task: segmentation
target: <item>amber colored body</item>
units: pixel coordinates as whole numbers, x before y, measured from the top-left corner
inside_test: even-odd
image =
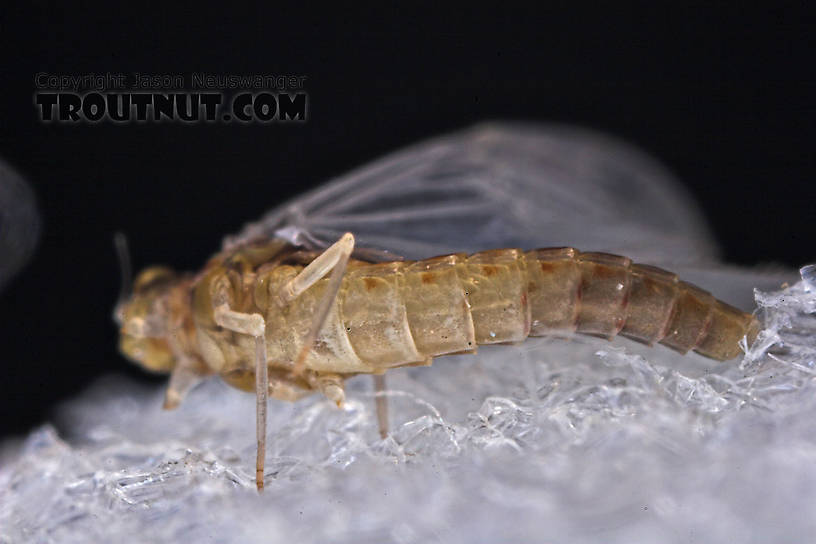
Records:
[[[469,255],[455,254],[414,262],[369,263],[351,259],[336,300],[305,363],[306,378],[290,373],[328,279],[319,280],[293,301],[281,302],[280,289],[301,271],[317,254],[301,251],[278,240],[268,240],[217,255],[197,278],[168,285],[164,298],[174,301],[187,295],[189,303],[169,307],[168,321],[178,323],[172,335],[177,349],[198,375],[217,373],[235,387],[254,390],[254,338],[217,326],[213,316],[213,293],[226,284],[233,310],[263,315],[266,324],[265,337],[272,396],[292,400],[315,389],[315,380],[326,374],[342,378],[362,373],[379,374],[393,367],[430,364],[434,356],[475,351],[477,344],[520,342],[527,337],[575,331],[609,338],[620,334],[648,344],[658,342],[682,353],[692,350],[712,359],[726,360],[740,355],[739,341],[746,335],[750,343],[760,329],[757,320],[661,269],[632,263],[628,258],[601,253],[582,253],[569,247],[531,250],[499,249]]]

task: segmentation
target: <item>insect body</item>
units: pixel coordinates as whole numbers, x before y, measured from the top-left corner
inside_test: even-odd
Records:
[[[528,337],[571,331],[611,338],[619,334],[650,344],[658,342],[683,353],[690,350],[721,361],[737,357],[741,338],[752,341],[759,329],[757,320],[663,270],[634,263],[625,257],[601,253],[582,253],[569,247],[531,250],[500,249],[471,254],[454,254],[418,261],[373,263],[351,258],[355,238],[347,233],[324,253],[309,251],[278,239],[267,239],[245,244],[216,255],[198,276],[177,276],[165,269],[149,268],[136,279],[132,296],[118,310],[122,325],[121,348],[125,355],[152,370],[172,372],[165,407],[175,407],[199,378],[216,373],[230,384],[258,395],[258,487],[263,485],[266,395],[289,401],[318,390],[340,406],[344,400],[343,380],[358,374],[383,374],[387,369],[409,365],[430,365],[434,356],[475,351],[478,344],[516,343]]]

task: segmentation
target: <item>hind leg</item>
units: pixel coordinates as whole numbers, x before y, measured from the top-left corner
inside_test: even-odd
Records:
[[[380,436],[384,439],[387,437],[389,424],[388,419],[388,401],[384,393],[386,389],[385,374],[375,374],[373,376],[375,391],[375,397],[376,411]]]
[[[307,289],[323,278],[331,271],[328,285],[315,313],[309,330],[303,339],[300,350],[294,364],[292,373],[296,376],[302,375],[305,368],[305,359],[312,348],[338,294],[349,258],[354,249],[355,240],[351,233],[346,233],[339,240],[311,262],[294,278],[281,288],[280,298],[285,302],[289,302],[295,299]]]

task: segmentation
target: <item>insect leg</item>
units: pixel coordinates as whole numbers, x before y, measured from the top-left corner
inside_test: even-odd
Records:
[[[265,339],[263,336],[256,336],[255,341],[256,353],[255,357],[256,361],[255,369],[256,377],[256,433],[257,443],[256,464],[256,486],[260,492],[264,486],[264,473],[266,430],[267,402],[268,392],[269,386]]]
[[[309,331],[303,339],[300,351],[294,363],[293,374],[298,375],[303,372],[307,355],[312,348],[334,302],[340,287],[349,258],[354,248],[355,241],[352,233],[346,233],[334,244],[302,270],[298,275],[283,286],[280,295],[285,302],[293,300],[307,289],[325,276],[328,272],[333,271],[322,299],[314,316]]]
[[[228,304],[224,303],[217,306],[214,311],[214,319],[216,324],[226,329],[256,337],[263,337],[265,329],[265,319],[259,314],[250,314],[234,311],[230,309]]]
[[[387,399],[384,394],[386,387],[385,378],[385,374],[374,374],[373,376],[375,389],[376,408],[379,431],[381,438],[385,439],[387,437],[389,424],[388,419],[388,408]]]
[[[329,399],[335,402],[338,407],[342,407],[345,399],[343,380],[339,375],[331,373],[322,373],[317,375],[317,386],[321,393]]]
[[[202,380],[203,376],[188,364],[184,364],[183,360],[173,369],[165,394],[163,409],[170,410],[177,408],[184,399],[189,391]]]
[[[346,233],[336,242],[308,264],[298,275],[287,283],[281,290],[280,296],[284,303],[292,301],[332,270],[339,268],[344,271],[348,258],[354,250],[355,240],[351,233]]]
[[[176,409],[184,399],[189,391],[203,379],[205,375],[201,372],[202,364],[195,356],[191,356],[185,351],[180,343],[176,334],[170,332],[165,337],[177,362],[171,373],[170,379],[166,390],[163,408],[169,410]]]
[[[267,404],[269,385],[265,337],[265,319],[259,314],[248,314],[234,311],[230,309],[228,291],[225,287],[217,290],[213,298],[215,306],[214,317],[216,324],[230,330],[240,333],[252,335],[255,340],[255,375],[256,397],[256,432],[257,444],[256,467],[256,485],[258,490],[262,492],[264,485],[264,474],[266,431]]]

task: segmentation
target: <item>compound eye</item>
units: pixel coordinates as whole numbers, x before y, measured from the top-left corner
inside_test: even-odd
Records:
[[[144,269],[136,278],[133,285],[133,291],[136,293],[147,291],[164,283],[171,281],[175,278],[175,273],[169,268],[161,266],[154,266]]]
[[[126,320],[123,327],[123,331],[124,333],[137,338],[144,338],[148,336],[145,320],[141,318],[135,317]]]

